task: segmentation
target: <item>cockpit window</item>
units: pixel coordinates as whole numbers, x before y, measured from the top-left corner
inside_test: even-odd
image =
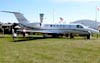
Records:
[[[77,25],[77,28],[83,28],[83,26],[79,25]]]

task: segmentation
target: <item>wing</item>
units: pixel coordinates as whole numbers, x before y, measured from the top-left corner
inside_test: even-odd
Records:
[[[53,30],[25,30],[25,32],[38,33],[58,33],[59,34],[64,32],[56,30],[55,31]],[[19,32],[24,32],[24,30],[16,30]]]

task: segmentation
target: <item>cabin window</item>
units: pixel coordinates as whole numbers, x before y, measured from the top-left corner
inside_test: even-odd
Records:
[[[77,25],[77,28],[84,28],[80,25]]]
[[[62,25],[59,26],[62,27]]]
[[[52,25],[49,26],[52,27]]]
[[[52,26],[55,27],[55,25]]]
[[[59,25],[55,25],[55,27],[59,27]]]
[[[65,27],[65,25],[62,26]]]

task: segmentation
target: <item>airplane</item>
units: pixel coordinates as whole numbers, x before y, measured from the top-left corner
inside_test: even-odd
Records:
[[[81,24],[73,24],[75,23],[71,24],[59,24],[61,23],[55,24],[46,24],[42,23],[42,21],[39,23],[31,23],[24,17],[22,13],[18,12],[4,11],[0,11],[3,12],[10,13],[14,14],[16,18],[22,26],[26,27],[30,30],[25,30],[25,32],[41,33],[43,34],[43,37],[47,37],[47,35],[52,35],[52,37],[59,37],[57,36],[62,35],[69,36],[71,38],[75,37],[73,36],[75,35],[86,36],[87,39],[90,39],[91,35],[94,34],[98,34],[99,32],[100,31],[90,28],[89,28]],[[20,31],[22,31],[21,29]]]

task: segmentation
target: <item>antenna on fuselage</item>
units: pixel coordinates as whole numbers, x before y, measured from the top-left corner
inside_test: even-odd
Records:
[[[43,13],[40,13],[40,27],[43,22],[44,13],[43,15]]]

